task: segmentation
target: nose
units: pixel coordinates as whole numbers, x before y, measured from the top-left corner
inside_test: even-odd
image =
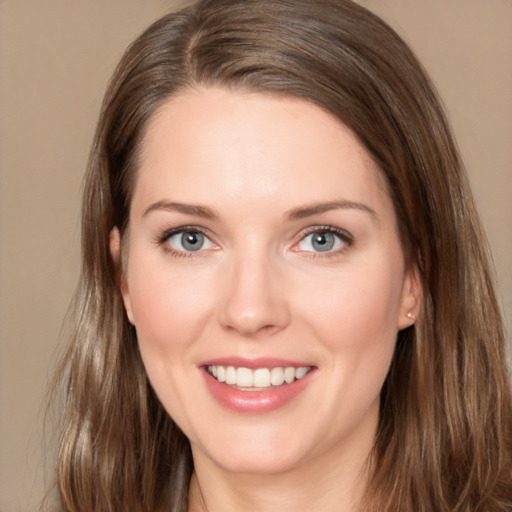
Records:
[[[252,256],[242,255],[230,264],[230,268],[225,275],[224,282],[223,299],[219,315],[219,320],[223,328],[236,332],[245,337],[252,337],[265,334],[271,335],[285,328],[290,323],[290,315],[286,284],[278,265],[272,262],[270,257],[264,254],[257,256],[253,254]]]

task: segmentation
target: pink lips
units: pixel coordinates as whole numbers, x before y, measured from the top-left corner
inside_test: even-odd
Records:
[[[263,358],[248,360],[240,358],[232,358],[228,359],[220,359],[207,361],[200,366],[207,388],[217,402],[223,406],[235,412],[256,414],[270,412],[283,406],[299,395],[307,386],[314,370],[310,371],[307,375],[291,383],[264,389],[260,391],[242,391],[233,386],[220,382],[207,372],[207,367],[216,365],[242,367],[253,369],[261,368],[310,366],[310,365],[278,359]]]

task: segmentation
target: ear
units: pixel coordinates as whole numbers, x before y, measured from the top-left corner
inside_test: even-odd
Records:
[[[401,301],[398,315],[397,326],[398,330],[401,330],[411,326],[415,323],[421,309],[422,301],[422,287],[418,268],[415,263],[411,263],[406,270],[402,291]]]
[[[121,240],[120,233],[117,227],[114,227],[110,233],[110,251],[112,259],[117,270],[117,274],[119,277],[119,285],[128,319],[133,326],[134,324],[133,314],[132,310],[130,297],[125,272],[123,266],[121,250]]]

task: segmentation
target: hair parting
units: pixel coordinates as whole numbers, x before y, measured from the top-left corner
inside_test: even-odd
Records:
[[[109,235],[116,226],[123,240],[129,232],[129,209],[137,175],[137,165],[148,125],[164,103],[183,90],[213,86],[304,99],[336,117],[356,135],[379,167],[394,204],[405,254],[418,266],[423,293],[423,307],[413,326],[399,333],[395,355],[381,396],[379,428],[368,468],[369,482],[362,510],[389,512],[503,512],[512,510],[512,403],[509,376],[505,367],[505,339],[490,255],[458,151],[436,92],[415,56],[397,34],[376,16],[349,0],[203,0],[154,22],[128,49],[115,72],[105,98],[86,173],[82,211],[82,275],[74,301],[72,341],[61,362],[58,380],[65,389],[63,428],[60,444],[57,484],[63,511],[166,510],[186,512],[193,465],[188,440],[164,410],[146,378],[134,330],[127,319],[120,294],[120,267],[110,258]]]

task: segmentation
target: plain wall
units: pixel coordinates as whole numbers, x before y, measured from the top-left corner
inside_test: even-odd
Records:
[[[60,328],[79,273],[78,224],[81,180],[102,97],[107,81],[124,48],[148,23],[179,2],[150,0],[0,0],[0,411],[0,512],[35,510],[43,492],[44,458],[42,435],[44,394],[61,340]],[[512,323],[512,148],[512,0],[361,0],[366,5],[385,18],[410,43],[435,81],[449,111],[495,257],[508,324]],[[52,454],[50,450],[47,465],[51,466]]]

